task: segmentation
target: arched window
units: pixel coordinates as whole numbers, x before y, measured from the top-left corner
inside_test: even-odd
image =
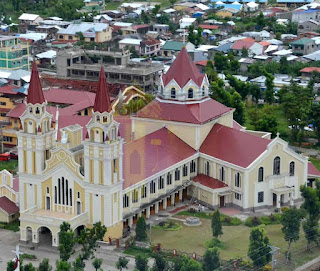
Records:
[[[260,167],[258,171],[258,182],[263,182],[264,178],[264,168],[262,167]]]
[[[273,175],[280,175],[280,157],[278,156],[274,158],[273,171]]]
[[[241,187],[241,176],[239,172],[235,174],[235,186],[237,187]]]
[[[224,183],[225,179],[225,171],[224,167],[221,167],[220,170],[220,176],[219,177],[220,181],[223,181]]]
[[[289,174],[290,176],[294,176],[295,174],[295,162],[291,161],[293,162],[290,162],[290,169]]]
[[[196,164],[194,160],[193,159],[190,163],[190,173],[192,173],[196,172]]]
[[[205,175],[209,176],[210,174],[210,164],[208,160],[205,165]]]
[[[188,90],[188,98],[190,99],[194,98],[194,92],[192,88],[191,88],[189,89]]]
[[[40,112],[39,107],[36,107],[36,111],[35,112],[36,114],[40,114]]]
[[[172,88],[171,91],[171,98],[174,98],[172,99],[176,98],[176,92],[175,88]]]

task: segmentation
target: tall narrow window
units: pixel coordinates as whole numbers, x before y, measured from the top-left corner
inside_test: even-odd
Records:
[[[258,182],[263,182],[264,178],[264,168],[262,167],[260,167],[258,171]]]
[[[61,180],[59,177],[58,182],[58,201],[60,205],[61,203]]]
[[[290,162],[290,173],[289,171],[290,176],[294,176],[295,174],[295,162],[291,161],[293,162]]]
[[[73,204],[72,199],[72,189],[70,187],[70,206],[74,205]]]
[[[220,174],[219,178],[220,176],[220,181],[223,181],[224,183],[225,179],[225,171],[224,167],[221,167],[220,170]]]
[[[280,157],[278,156],[274,158],[273,171],[273,175],[280,175]]]
[[[172,99],[176,98],[176,92],[175,88],[172,88],[171,91],[171,98],[174,98]]]
[[[68,205],[68,180],[66,180],[66,186],[65,193],[66,201],[66,205]]]
[[[175,181],[180,180],[180,170],[177,168],[175,171]]]
[[[57,204],[57,186],[55,186],[55,204]]]
[[[241,176],[239,172],[235,174],[235,186],[240,188],[241,186]]]
[[[190,163],[190,173],[192,173],[196,172],[196,164],[194,160],[193,159]]]
[[[208,160],[205,165],[205,175],[210,176],[210,164]]]
[[[185,165],[183,167],[183,175],[185,178],[188,174],[188,167],[189,166]]]
[[[169,173],[167,175],[167,185],[171,185],[172,183],[172,175],[173,174]]]
[[[64,186],[65,188],[64,183],[64,177],[62,177],[62,204],[65,204],[64,190]]]
[[[190,99],[194,98],[194,92],[192,88],[191,88],[189,89],[188,90],[188,98]]]

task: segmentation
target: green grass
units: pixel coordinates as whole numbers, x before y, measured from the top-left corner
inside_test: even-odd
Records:
[[[319,171],[320,169],[320,160],[313,157],[309,157],[309,159],[314,165]]]
[[[11,171],[15,174],[17,172],[18,166],[18,161],[16,160],[11,160],[9,161],[1,161],[0,164],[0,171],[4,169],[9,170],[7,171]]]
[[[166,231],[177,231],[183,228],[182,225],[181,225],[177,223],[172,220],[168,220],[163,226],[159,225],[160,224],[153,226],[153,228],[160,229]]]
[[[168,231],[164,231],[160,229],[152,229],[152,244],[161,243],[162,248],[169,249],[177,249],[178,252],[196,253],[200,255],[203,255],[205,251],[205,242],[212,239],[211,221],[207,219],[201,219],[203,225],[196,227],[190,227],[184,226],[181,230],[173,232]],[[242,224],[237,226],[223,226],[223,230],[224,234],[218,239],[223,243],[224,247],[220,251],[221,258],[224,260],[239,258],[247,259],[247,255],[249,244],[250,228]],[[279,265],[277,270],[292,270],[310,260],[320,255],[320,251],[318,248],[314,248],[311,254],[306,252],[306,243],[303,232],[301,231],[300,240],[292,245],[292,264],[285,265],[287,264],[280,265],[280,260],[284,258],[283,254],[278,256],[279,260]],[[287,243],[284,239],[281,229],[282,225],[279,224],[275,225],[269,225],[265,226],[266,232],[270,239],[270,243],[280,248],[280,252],[283,253],[287,250]]]
[[[3,229],[10,230],[16,232],[20,231],[19,230],[19,221],[17,220],[15,221],[14,221],[8,224],[9,223],[6,223],[0,222],[0,228]]]
[[[150,249],[136,247],[134,246],[132,247],[131,247],[124,251],[124,254],[130,255],[134,256],[141,255],[145,257],[151,257],[152,253]]]

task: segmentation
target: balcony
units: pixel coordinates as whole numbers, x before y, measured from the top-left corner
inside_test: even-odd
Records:
[[[298,177],[296,176],[291,176],[287,173],[283,174],[277,175],[271,175],[266,177],[266,181],[269,182],[269,186],[272,190],[273,189],[290,188],[296,186],[294,187],[298,187]]]

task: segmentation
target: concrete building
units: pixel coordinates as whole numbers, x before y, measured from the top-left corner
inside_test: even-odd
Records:
[[[312,32],[316,32],[320,27],[320,23],[311,19],[310,20],[304,21],[298,23],[298,34]]]
[[[29,50],[30,50],[28,42],[22,42],[18,37],[12,36],[0,36],[0,69],[14,70],[21,69],[29,70]]]
[[[158,63],[145,63],[147,62],[134,63],[130,61],[130,54],[129,50],[110,50],[105,51],[91,50],[86,50],[74,48],[72,49],[64,49],[58,51],[56,60],[57,72],[58,78],[64,78],[79,79],[97,81],[99,76],[100,68],[102,64],[104,67],[108,83],[112,83],[128,85],[139,85],[144,91],[149,92],[153,91],[154,87],[159,78],[159,72],[164,69],[163,65]]]
[[[290,45],[292,49],[293,54],[300,56],[309,54],[317,50],[318,50],[318,46],[315,41],[315,40],[307,38],[301,38],[303,39],[299,39],[290,43]]]
[[[292,12],[292,22],[302,22],[310,20],[313,20],[319,22],[320,20],[320,10],[318,9],[309,9],[307,10],[297,10]]]

